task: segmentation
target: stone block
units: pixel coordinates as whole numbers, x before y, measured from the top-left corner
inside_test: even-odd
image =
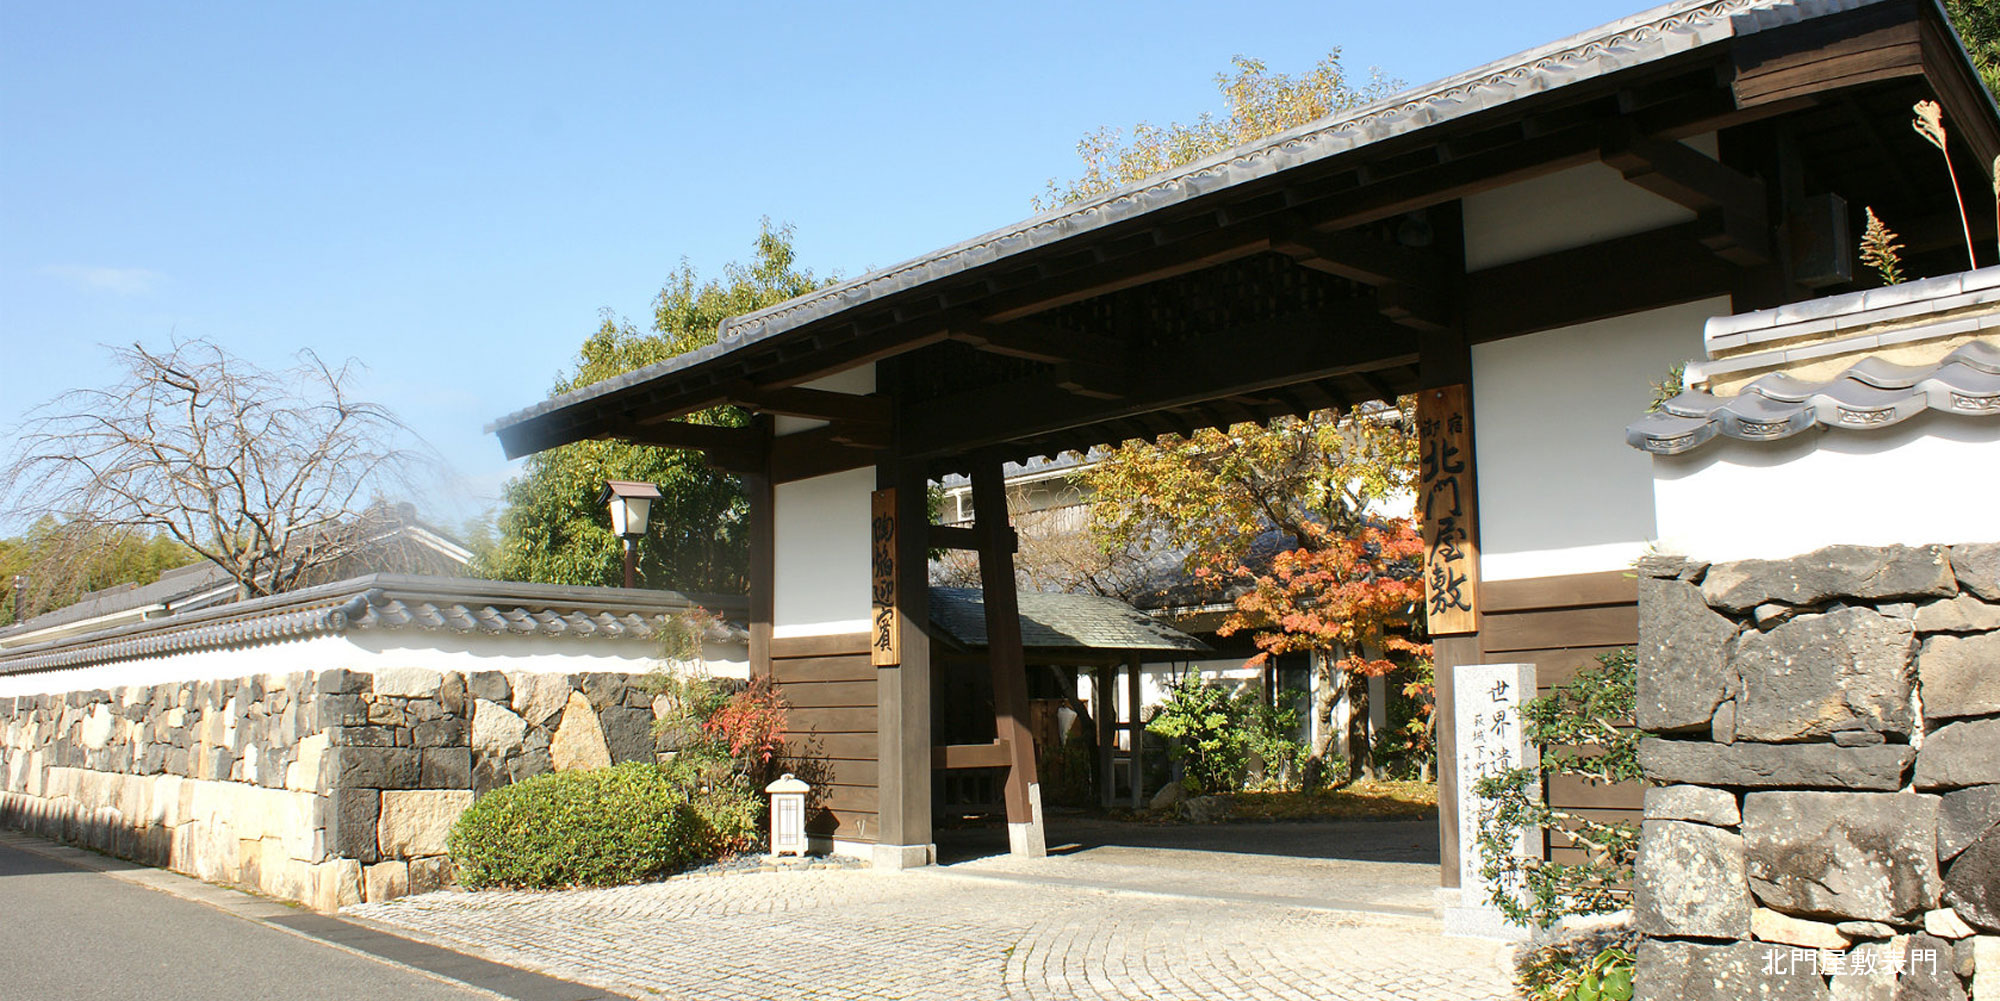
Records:
[[[317,715],[316,728],[346,727],[366,725],[368,721],[368,705],[361,694],[343,693],[322,695],[314,700],[314,708]]]
[[[411,667],[376,668],[373,672],[373,692],[378,698],[386,696],[410,698],[435,696],[442,684],[443,673],[436,670]]]
[[[1637,726],[1650,732],[1669,732],[1708,728],[1715,708],[1726,697],[1729,684],[1727,649],[1738,630],[1737,624],[1709,609],[1698,588],[1683,581],[1644,578],[1639,581],[1640,641],[1637,654]]]
[[[614,706],[600,711],[599,716],[603,729],[611,762],[616,763],[653,760],[655,742],[652,730],[653,717],[649,710]]]
[[[362,864],[352,859],[335,859],[312,867],[312,880],[313,892],[310,906],[324,913],[333,913],[343,907],[362,902]]]
[[[369,691],[372,681],[368,674],[341,669],[320,672],[314,679],[314,691],[321,695],[359,694]]]
[[[1722,790],[1687,785],[1647,788],[1643,795],[1643,817],[1647,820],[1679,820],[1732,828],[1740,823],[1740,813],[1735,796]]]
[[[1909,745],[1895,744],[1845,748],[1829,744],[1747,744],[1719,745],[1704,741],[1685,741],[1648,738],[1640,744],[1639,759],[1647,777],[1661,784],[1691,784],[1716,787],[1899,790],[1916,752]]]
[[[409,867],[406,861],[394,860],[365,866],[363,880],[364,899],[369,902],[385,901],[408,895],[410,891]]]
[[[1945,870],[1943,899],[1964,921],[1984,934],[2000,933],[2000,827],[1987,832],[1960,853]]]
[[[1897,934],[1896,928],[1880,922],[1866,921],[1841,921],[1834,926],[1838,932],[1852,940],[1886,940]]]
[[[1769,631],[1744,633],[1731,650],[1730,668],[1740,684],[1734,732],[1738,740],[1778,742],[1825,737],[1839,730],[1860,728],[1905,735],[1913,725],[1911,698],[1915,636],[1910,621],[1886,617],[1869,608],[1850,607],[1823,614],[1801,615]]]
[[[1983,935],[1975,938],[1972,950],[1974,970],[1972,991],[1973,1001],[1995,1001],[2000,998],[2000,935]]]
[[[1964,633],[2000,630],[2000,604],[1986,602],[1971,594],[1962,594],[1954,598],[1930,602],[1920,607],[1915,614],[1915,627],[1919,633]]]
[[[1968,636],[1934,635],[1924,641],[1918,660],[1924,714],[1931,719],[1950,718],[2000,713],[2000,632]]]
[[[385,790],[382,796],[378,835],[380,851],[384,858],[403,858],[447,854],[450,829],[459,816],[473,802],[473,795],[469,789],[456,790]]]
[[[1962,588],[1986,600],[2000,602],[2000,543],[1953,545],[1948,552],[1957,581]]]
[[[480,698],[473,701],[470,747],[483,756],[503,758],[520,750],[527,730],[527,721],[498,702]]]
[[[1648,935],[1739,939],[1749,934],[1752,902],[1747,876],[1744,839],[1735,833],[1708,826],[1672,821],[1645,820],[1635,870],[1634,919],[1636,929]]]
[[[1918,754],[1914,779],[1917,789],[1938,790],[2000,783],[2000,718],[1981,720],[1961,720],[1938,728],[1925,737],[1922,751]]]
[[[1977,839],[2000,824],[2000,786],[1981,786],[1949,793],[1943,796],[1939,817],[1939,857],[1941,861],[1949,861]]]
[[[396,746],[396,732],[394,727],[375,725],[332,727],[326,731],[333,746],[379,747]]]
[[[322,820],[325,831],[325,844],[330,855],[372,863],[379,857],[377,832],[380,809],[380,792],[374,789],[334,788],[322,797]]]
[[[432,747],[421,750],[421,776],[420,783],[424,789],[468,789],[472,787],[471,750],[464,747]]]
[[[1762,972],[1771,965],[1773,949],[1784,955],[1788,949],[1754,942],[1713,945],[1653,940],[1641,942],[1636,953],[1635,1001],[1831,1001],[1825,982],[1808,967],[1771,973]]]
[[[580,692],[572,692],[550,743],[549,754],[556,770],[561,771],[608,767],[611,763],[610,753],[602,727],[587,698]]]
[[[317,789],[321,772],[322,760],[330,745],[330,736],[326,733],[319,733],[304,738],[297,742],[294,760],[285,768],[284,787],[296,791],[313,791]]]
[[[455,716],[464,716],[468,698],[465,675],[459,672],[445,672],[438,688],[437,702],[448,714]]]
[[[1825,919],[1910,922],[1937,905],[1941,888],[1936,857],[1938,796],[1905,793],[1752,792],[1743,799],[1743,828],[1751,889],[1761,903],[1787,914]]]
[[[1973,936],[1974,931],[1957,913],[1954,909],[1948,907],[1927,911],[1923,917],[1923,926],[1926,933],[1937,938],[1955,941]]]
[[[467,747],[469,743],[466,725],[462,719],[447,716],[414,724],[411,728],[412,746],[422,748]]]
[[[482,671],[466,674],[466,687],[469,697],[503,705],[509,703],[511,696],[511,687],[504,673],[497,671]]]
[[[608,708],[621,705],[624,691],[634,680],[631,676],[617,673],[592,672],[579,675],[580,688],[588,700],[592,708],[601,713]]]
[[[1771,601],[1797,606],[1816,606],[1837,598],[1877,601],[1951,596],[1957,592],[1952,568],[1942,547],[1880,547],[1832,546],[1798,557],[1779,560],[1747,560],[1711,565],[1700,587],[1708,605],[1732,613],[1744,612]]]
[[[1954,950],[1950,942],[1925,934],[1913,934],[1905,940],[1902,972],[1897,981],[1896,1001],[1967,1001],[1967,996],[1953,969]]]
[[[409,870],[410,892],[414,894],[426,893],[456,884],[456,869],[450,858],[442,855],[408,860]]]
[[[1819,950],[1845,950],[1851,945],[1850,939],[1833,924],[1793,917],[1768,908],[1758,907],[1752,910],[1750,924],[1752,937],[1760,941],[1792,945]]]
[[[512,697],[512,709],[530,724],[541,726],[557,713],[563,711],[574,688],[569,675],[531,674],[511,675]]]
[[[339,746],[329,750],[330,786],[336,788],[361,788],[394,789],[415,788],[420,783],[420,759],[416,749],[396,747],[359,747]]]

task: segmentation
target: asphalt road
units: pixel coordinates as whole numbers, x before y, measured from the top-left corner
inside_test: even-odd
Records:
[[[0,843],[0,1001],[326,1001],[330,999],[411,999],[415,1001],[492,1001],[497,995],[451,983],[220,910]]]

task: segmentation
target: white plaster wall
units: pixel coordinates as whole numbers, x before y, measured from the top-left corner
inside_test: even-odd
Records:
[[[1590,163],[1468,197],[1463,200],[1467,271],[1475,271],[1694,220],[1695,213],[1626,181],[1618,171],[1601,163]],[[1716,157],[1716,139],[1713,133],[1689,138],[1684,144],[1710,157]]]
[[[1701,355],[1704,320],[1729,311],[1729,300],[1719,298],[1473,346],[1472,356],[1482,575],[1486,580],[1507,580],[1628,568],[1657,536],[1650,457],[1625,445],[1624,427],[1644,412],[1655,384],[1675,364]]]
[[[657,646],[650,641],[592,640],[396,632],[372,633],[365,632],[140,658],[64,670],[0,676],[0,697],[114,688],[126,686],[342,669],[366,671],[397,667],[466,672],[494,670],[535,673],[646,673],[660,663]],[[741,643],[704,644],[704,669],[712,676],[748,679],[747,646]]]
[[[869,541],[870,497],[876,482],[875,469],[865,468],[779,485],[774,490],[775,577],[773,635],[777,638],[862,633],[869,629],[870,548]],[[875,389],[872,365],[808,383],[809,388],[865,394]],[[774,427],[781,436],[821,426],[824,422],[780,417]]]
[[[1719,438],[1689,454],[1651,459],[1660,551],[1713,561],[1794,556],[1833,544],[1876,546],[2000,542],[2000,421],[1930,413],[1877,432],[1844,430],[1811,432],[1778,442],[1752,443]]]

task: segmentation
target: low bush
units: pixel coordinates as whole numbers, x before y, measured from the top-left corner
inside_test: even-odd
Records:
[[[1633,996],[1633,982],[1638,935],[1627,926],[1556,937],[1536,947],[1523,950],[1516,959],[1517,984],[1528,1001],[1629,1001]]]
[[[451,831],[450,849],[464,885],[533,888],[616,885],[659,877],[745,847],[754,840],[762,807],[761,798],[726,760],[686,752],[667,765],[633,762],[602,769],[545,774],[491,791],[468,808]]]

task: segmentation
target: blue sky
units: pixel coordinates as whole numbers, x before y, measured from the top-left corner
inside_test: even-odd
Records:
[[[361,394],[395,408],[452,462],[462,492],[438,513],[453,522],[493,504],[510,466],[482,425],[545,394],[606,307],[645,326],[660,282],[684,256],[706,275],[747,256],[761,216],[795,225],[803,264],[850,277],[1024,218],[1047,181],[1076,174],[1075,141],[1094,127],[1186,119],[1221,106],[1211,80],[1239,52],[1296,72],[1337,46],[1355,76],[1371,67],[1418,84],[1638,11],[1630,1],[1550,0],[1541,3],[1405,2],[876,4],[470,3],[15,3],[0,5],[0,429],[61,389],[110,381],[101,345],[202,336],[267,367],[285,364],[302,347],[368,365]]]

